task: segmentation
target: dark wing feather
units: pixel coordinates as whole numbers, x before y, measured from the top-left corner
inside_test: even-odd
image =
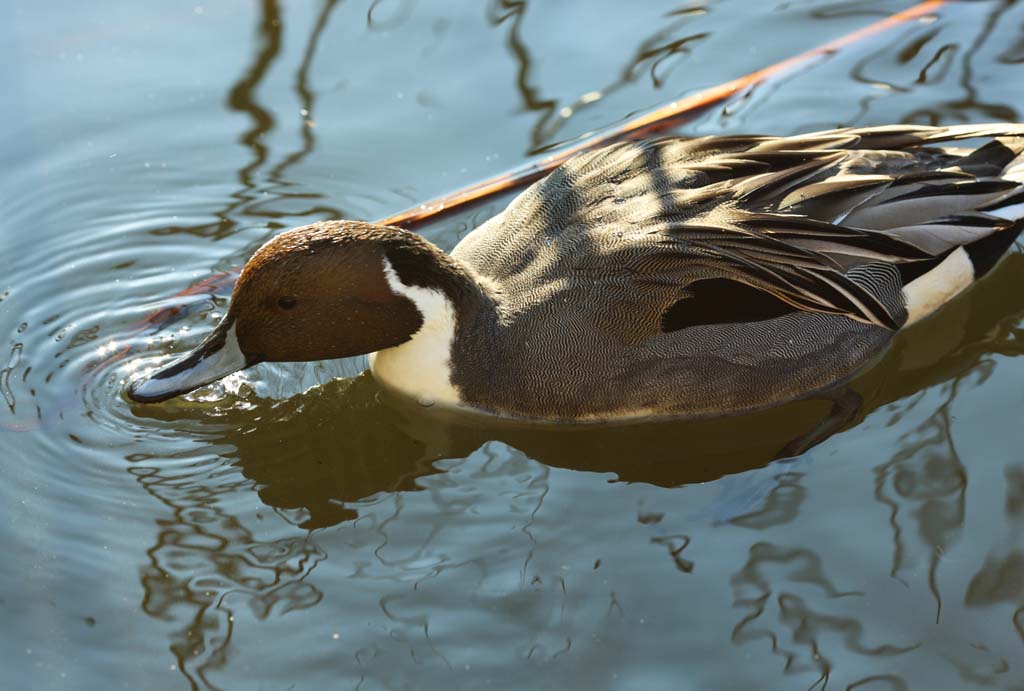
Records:
[[[493,226],[500,239],[461,248],[478,272],[511,286],[547,291],[569,273],[578,278],[564,289],[580,291],[566,301],[617,302],[605,310],[607,330],[632,337],[659,320],[632,314],[642,295],[649,309],[668,310],[682,300],[723,293],[717,290],[689,290],[690,285],[719,286],[726,280],[755,290],[795,309],[839,315],[892,330],[903,324],[906,316],[900,289],[905,281],[933,267],[957,246],[970,245],[1017,224],[995,215],[1019,194],[1020,184],[1000,177],[1010,166],[1024,166],[1024,125],[934,127],[902,126],[851,128],[792,137],[734,136],[623,142],[574,158],[519,197]],[[721,301],[721,321],[749,321],[752,310]],[[950,149],[943,146],[981,137],[991,141],[977,148]],[[575,250],[552,254],[543,248],[556,243],[573,243]],[[525,271],[532,256],[544,259],[533,272]]]
[[[837,314],[891,329],[897,329],[903,318],[898,305],[886,301],[873,290],[869,281],[851,279],[843,264],[830,255],[859,256],[862,264],[882,262],[893,264],[932,258],[916,246],[886,235],[819,222],[800,217],[765,213],[746,215],[736,210],[734,224],[713,226],[684,223],[661,224],[658,230],[658,251],[644,254],[642,264],[632,264],[637,273],[658,273],[663,281],[668,280],[664,273],[678,273],[680,283],[685,284],[684,275],[692,276],[693,280],[728,279],[759,289],[800,310]],[[730,305],[721,305],[726,312]]]
[[[997,175],[1024,150],[1024,126],[938,127],[902,126],[849,129],[792,137],[742,137],[669,140],[619,145],[633,148],[633,176],[617,192],[640,188],[633,204],[624,204],[621,216],[632,228],[657,235],[657,245],[633,274],[658,273],[658,283],[725,279],[756,288],[797,309],[836,314],[895,330],[905,319],[901,297],[893,297],[892,282],[900,283],[900,274],[917,275],[938,263],[950,250],[1009,227],[1011,222],[976,211],[989,205],[1003,204],[1021,185]],[[933,147],[939,143],[999,136],[965,155]],[[723,321],[734,306],[722,303]],[[631,232],[626,243],[639,242]]]

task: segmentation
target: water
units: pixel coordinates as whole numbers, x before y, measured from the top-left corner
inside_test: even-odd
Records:
[[[197,342],[225,309],[224,290],[176,294],[235,265],[280,229],[334,216],[373,219],[505,170],[567,140],[818,45],[908,6],[899,2],[496,2],[471,4],[404,0],[182,4],[137,2],[9,4],[0,37],[5,50],[0,158],[0,229],[6,269],[0,282],[0,445],[0,598],[3,689],[871,689],[1024,689],[1024,358],[1024,256],[1014,253],[978,288],[898,340],[890,355],[854,385],[867,402],[855,425],[791,460],[773,461],[788,442],[817,425],[828,406],[813,402],[734,420],[587,430],[488,428],[387,402],[365,374],[362,361],[259,367],[191,399],[137,407],[122,396],[125,380]],[[700,116],[682,129],[686,134],[752,131],[788,133],[847,124],[1021,120],[1024,9],[1011,2],[973,2],[944,7],[933,20],[900,27]],[[446,248],[500,207],[497,200],[423,229]],[[156,309],[187,306],[174,324],[158,330],[142,321]]]

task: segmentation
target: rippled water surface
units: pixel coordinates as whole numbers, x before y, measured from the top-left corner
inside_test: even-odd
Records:
[[[197,342],[224,309],[233,267],[280,229],[330,217],[374,219],[513,167],[559,144],[837,38],[909,6],[910,2],[699,2],[356,0],[187,3],[8,2],[2,27],[0,166],[0,347],[0,674],[5,689],[862,689],[1024,689],[1024,357],[1024,256],[1016,252],[972,292],[900,338],[886,359],[853,385],[866,403],[854,424],[802,455],[777,461],[828,409],[815,401],[740,419],[588,430],[492,428],[384,401],[359,360],[256,368],[191,398],[140,407],[123,398],[125,380]],[[1019,121],[1024,103],[1024,5],[965,1],[863,41],[709,110],[680,127],[680,133],[795,132],[847,124]],[[446,249],[501,206],[495,200],[421,229]]]

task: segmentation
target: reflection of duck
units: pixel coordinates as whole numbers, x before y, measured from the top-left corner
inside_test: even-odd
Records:
[[[820,401],[804,401],[744,416],[695,421],[670,421],[618,427],[537,426],[511,423],[481,424],[481,419],[421,407],[387,395],[370,375],[364,374],[351,380],[336,380],[285,400],[261,399],[258,405],[218,406],[216,416],[208,416],[209,402],[135,408],[138,415],[179,423],[194,417],[203,422],[198,434],[227,457],[237,459],[241,471],[256,483],[262,500],[275,508],[305,511],[304,527],[320,527],[356,517],[349,504],[381,492],[399,492],[417,490],[416,478],[438,472],[433,465],[438,459],[465,457],[490,440],[505,442],[546,465],[590,472],[613,473],[625,481],[673,486],[706,480],[764,465],[777,455],[779,450],[814,427],[827,405]]]
[[[242,472],[257,484],[262,501],[275,508],[302,511],[305,527],[323,527],[356,517],[351,504],[377,493],[414,491],[419,477],[438,472],[432,463],[440,458],[463,457],[491,439],[505,442],[545,465],[583,471],[615,474],[622,481],[674,486],[711,480],[763,466],[778,456],[801,450],[829,433],[858,420],[883,405],[971,370],[991,353],[1018,354],[1022,347],[1015,327],[1024,314],[1024,255],[1012,254],[1003,269],[921,327],[932,349],[926,361],[914,352],[917,338],[900,339],[893,353],[849,385],[865,399],[863,409],[818,425],[825,410],[822,401],[805,400],[747,415],[696,421],[672,421],[615,427],[532,426],[498,421],[482,425],[480,419],[383,399],[381,389],[369,375],[331,382],[289,399],[250,406],[218,406],[216,418],[205,414],[208,403],[135,407],[136,414],[161,419],[201,421],[201,435],[236,461]]]
[[[573,159],[517,198],[506,211],[466,237],[449,256],[413,233],[356,222],[325,222],[283,233],[258,251],[242,272],[226,318],[197,350],[133,385],[131,395],[139,401],[164,400],[257,362],[327,359],[376,351],[372,373],[386,386],[419,399],[514,417],[577,420],[706,416],[762,408],[808,395],[848,379],[887,347],[895,331],[928,315],[990,269],[1018,235],[1024,214],[1024,127],[1010,125],[939,128],[904,126],[832,131],[790,138],[735,136],[617,144]],[[972,151],[941,148],[942,143],[987,137],[988,143]]]
[[[815,426],[827,406],[820,401],[803,401],[740,417],[693,421],[671,421],[630,426],[586,428],[513,424],[481,425],[478,419],[391,401],[372,377],[366,374],[351,380],[336,380],[286,400],[261,399],[258,405],[218,407],[216,418],[206,415],[209,403],[137,408],[137,414],[178,422],[192,418],[202,419],[201,436],[236,462],[244,475],[256,483],[261,500],[278,509],[299,510],[303,527],[321,527],[356,518],[352,504],[380,492],[402,492],[418,490],[417,478],[439,472],[433,462],[445,458],[462,458],[493,439],[508,444],[545,465],[587,472],[612,473],[624,481],[673,486],[703,481],[765,465],[787,444]]]

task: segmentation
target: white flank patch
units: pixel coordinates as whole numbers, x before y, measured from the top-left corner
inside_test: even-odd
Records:
[[[422,316],[423,324],[410,340],[400,345],[373,353],[369,356],[370,368],[375,378],[387,387],[414,398],[424,405],[461,405],[461,396],[451,383],[451,351],[455,334],[456,320],[454,308],[443,291],[404,285],[386,257],[383,266],[387,282],[392,291],[411,300]]]
[[[903,290],[908,316],[906,325],[910,325],[933,312],[971,284],[974,279],[974,268],[969,256],[963,247],[959,247],[937,266],[908,284]]]

